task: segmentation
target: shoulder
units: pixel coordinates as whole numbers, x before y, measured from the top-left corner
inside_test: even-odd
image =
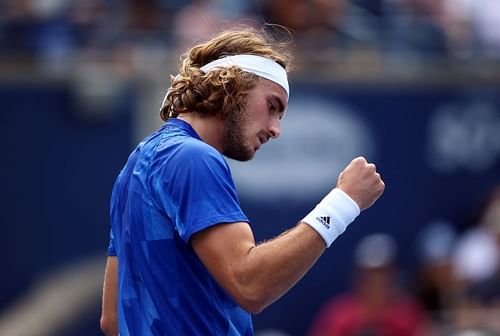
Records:
[[[213,147],[198,139],[193,138],[189,138],[175,147],[171,153],[173,158],[183,162],[183,164],[190,167],[194,167],[208,165],[210,166],[215,165],[228,169],[227,163],[222,154]]]
[[[169,121],[158,133],[158,137],[153,141],[154,145],[155,156],[160,159],[184,160],[188,162],[194,161],[198,162],[206,160],[213,161],[226,162],[222,154],[213,147],[202,140],[200,138],[190,124],[181,120],[174,119]]]
[[[199,139],[193,138],[187,138],[179,147],[179,155],[191,156],[196,155],[203,156],[212,157],[216,159],[223,159],[222,155],[215,148]]]
[[[187,136],[171,138],[163,139],[159,144],[156,150],[152,164],[152,171],[160,174],[163,178],[168,177],[182,180],[188,177],[202,177],[215,176],[227,178],[231,175],[229,166],[222,154],[213,147],[199,139]]]

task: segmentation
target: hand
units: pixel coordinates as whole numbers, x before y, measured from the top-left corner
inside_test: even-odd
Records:
[[[349,195],[358,205],[361,210],[366,209],[373,205],[375,201],[379,198],[385,189],[385,185],[376,169],[375,165],[372,163],[368,163],[364,157],[357,157],[343,170],[339,176],[337,183],[337,187]]]

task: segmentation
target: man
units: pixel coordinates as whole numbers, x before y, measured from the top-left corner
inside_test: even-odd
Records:
[[[274,239],[257,245],[248,220],[241,210],[229,168],[223,156],[243,161],[250,160],[262,145],[280,135],[280,121],[287,107],[289,90],[286,72],[290,65],[285,45],[276,42],[269,36],[251,29],[241,29],[224,32],[207,42],[194,47],[184,55],[179,74],[173,80],[160,112],[166,123],[162,128],[142,141],[131,155],[116,181],[111,199],[111,239],[105,275],[101,327],[107,335],[117,335],[117,322],[120,335],[254,335],[250,314],[259,312],[283,295],[304,275],[333,241],[362,210],[372,205],[384,190],[384,184],[374,166],[361,157],[353,160],[341,174],[335,188],[297,225]]]

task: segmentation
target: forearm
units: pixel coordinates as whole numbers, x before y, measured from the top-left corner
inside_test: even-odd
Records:
[[[258,312],[277,300],[299,281],[317,260],[325,250],[325,243],[315,230],[305,223],[299,223],[296,227],[271,240],[251,248],[247,254],[234,270],[236,280],[239,288],[241,297],[250,298],[249,303],[253,312]]]
[[[106,265],[104,283],[103,287],[102,308],[100,323],[101,329],[106,336],[114,336],[118,335],[117,308],[117,285],[118,261],[117,257],[108,257]]]

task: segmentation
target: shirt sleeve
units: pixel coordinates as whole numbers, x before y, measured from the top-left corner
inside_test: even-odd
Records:
[[[192,234],[220,223],[248,222],[248,218],[242,212],[228,164],[221,155],[214,149],[205,144],[190,144],[184,146],[166,160],[158,175],[154,177],[153,185],[155,194],[164,209],[173,222],[175,228],[183,240],[188,242]]]
[[[116,250],[114,244],[114,237],[112,229],[110,229],[110,236],[108,248],[108,253],[107,251],[108,256],[116,256]]]

